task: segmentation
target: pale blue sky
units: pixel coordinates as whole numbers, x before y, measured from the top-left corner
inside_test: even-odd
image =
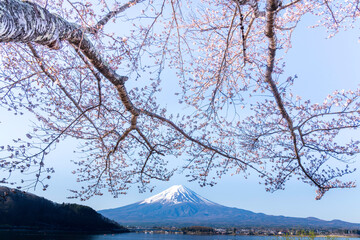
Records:
[[[65,198],[71,195],[68,189],[77,189],[75,178],[70,172],[74,167],[69,161],[77,157],[73,152],[75,143],[68,140],[58,146],[57,150],[48,156],[48,164],[55,167],[56,172],[51,180],[49,189],[44,192],[39,188],[35,193],[57,202],[73,202],[88,205],[98,210],[123,206],[146,198],[176,184],[183,184],[196,192],[212,201],[228,206],[241,208],[257,212],[275,215],[283,215],[297,217],[307,217],[312,216],[327,220],[338,219],[360,223],[360,187],[348,190],[333,190],[329,192],[319,201],[315,200],[315,189],[304,184],[293,180],[288,183],[285,190],[272,193],[266,193],[263,186],[258,184],[258,179],[254,176],[246,180],[240,176],[225,176],[216,186],[201,188],[196,182],[188,183],[182,175],[177,175],[169,182],[158,182],[153,193],[139,194],[135,185],[128,194],[117,199],[113,199],[109,194],[101,197],[95,197],[85,202]],[[328,94],[337,89],[348,89],[358,87],[360,80],[360,57],[359,28],[343,32],[330,39],[325,40],[327,33],[320,29],[308,29],[303,22],[294,34],[293,41],[293,48],[288,52],[285,76],[297,74],[298,78],[294,86],[296,94],[309,98],[314,102],[323,100]],[[27,116],[21,117],[15,117],[1,110],[0,127],[0,145],[5,144],[15,137],[23,137],[29,122]],[[349,177],[360,182],[359,171]],[[356,137],[354,132],[350,132],[343,137]],[[360,169],[360,160],[353,164]],[[175,76],[168,79],[175,79]]]

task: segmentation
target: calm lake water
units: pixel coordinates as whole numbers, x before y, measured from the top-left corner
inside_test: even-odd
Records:
[[[40,233],[18,232],[0,232],[0,240],[136,240],[177,240],[276,240],[282,238],[270,236],[228,236],[224,235],[200,236],[183,235],[167,234],[152,234],[132,233],[118,234],[96,235],[65,234],[57,233]],[[315,238],[315,240],[326,240],[326,238]],[[351,238],[351,240],[360,240],[360,238]],[[338,238],[335,240],[345,240],[345,238]],[[294,238],[296,240],[299,238]]]

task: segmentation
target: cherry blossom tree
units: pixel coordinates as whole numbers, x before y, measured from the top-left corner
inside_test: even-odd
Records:
[[[152,178],[166,181],[177,171],[167,161],[171,155],[189,179],[197,181],[202,185],[214,185],[223,174],[257,174],[268,191],[283,189],[287,180],[292,177],[316,187],[318,200],[327,191],[334,188],[349,188],[355,186],[353,182],[343,182],[341,177],[355,171],[347,166],[342,169],[333,168],[329,161],[337,160],[346,162],[360,152],[358,140],[338,141],[338,136],[344,131],[359,129],[360,122],[360,89],[333,92],[321,103],[314,104],[297,96],[291,87],[297,76],[285,76],[282,57],[291,46],[292,33],[305,14],[316,14],[321,20],[317,25],[327,27],[330,36],[345,28],[352,28],[360,14],[359,0],[338,1],[332,0],[235,0],[223,1],[161,0],[132,0],[126,3],[116,0],[91,0],[87,1],[57,0],[0,0],[0,47],[1,55],[0,96],[1,106],[17,114],[31,112],[38,121],[26,139],[15,139],[13,144],[1,147],[0,168],[9,175],[1,179],[1,183],[10,183],[12,172],[33,173],[34,179],[23,179],[21,185],[26,188],[40,185],[45,188],[53,170],[45,165],[46,155],[55,148],[57,143],[67,138],[77,139],[81,146],[81,157],[76,162],[75,173],[84,185],[74,192],[74,197],[86,199],[107,189],[115,196],[125,193],[130,186],[135,184],[142,190],[147,189]],[[186,113],[165,107],[156,97],[171,90],[161,88],[169,81],[179,85],[178,102],[188,109]],[[165,71],[170,70],[177,74],[177,79],[169,79]]]

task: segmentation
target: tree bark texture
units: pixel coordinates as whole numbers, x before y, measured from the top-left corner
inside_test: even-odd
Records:
[[[103,74],[111,83],[115,85],[119,93],[121,99],[127,110],[134,115],[138,115],[139,111],[134,106],[129,98],[125,88],[124,83],[128,77],[118,75],[115,71],[111,69],[91,42],[85,35],[85,32],[75,24],[69,22],[58,16],[51,13],[37,4],[28,2],[23,2],[16,0],[0,0],[0,42],[18,42],[25,43],[32,42],[50,47],[58,50],[61,46],[61,41],[67,41],[75,47],[81,50],[83,54],[87,57],[97,70]]]
[[[25,43],[32,42],[48,46],[51,48],[59,49],[62,40],[73,40],[81,35],[81,33],[75,25],[66,21],[59,16],[54,15],[45,9],[34,3],[28,2],[23,2],[16,0],[0,0],[0,42],[21,42]]]

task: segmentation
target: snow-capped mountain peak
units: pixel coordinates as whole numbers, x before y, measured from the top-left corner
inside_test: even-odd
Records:
[[[360,229],[360,224],[355,224],[339,221],[324,221],[319,219],[307,218],[294,218],[290,217],[266,215],[262,213],[255,213],[247,210],[227,207],[212,202],[200,196],[191,190],[181,185],[177,185],[143,201],[118,208],[99,211],[105,216],[124,224],[135,226],[192,226],[196,225],[205,226],[213,225],[216,226],[230,226],[267,227],[271,228],[280,226],[283,227],[309,228],[309,226],[316,228],[331,228]]]
[[[212,205],[218,205],[197,194],[191,190],[181,185],[175,185],[158,194],[146,199],[139,204],[149,204],[153,203],[170,204],[191,203],[201,204]]]

